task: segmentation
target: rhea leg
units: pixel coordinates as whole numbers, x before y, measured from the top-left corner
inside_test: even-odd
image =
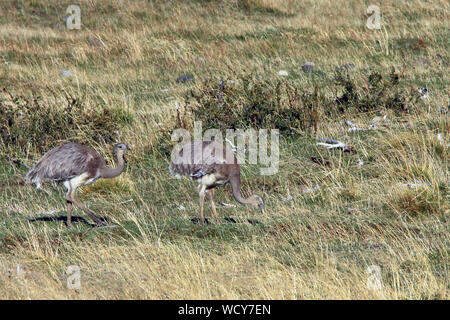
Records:
[[[210,188],[207,192],[209,198],[213,213],[215,219],[218,223],[219,219],[216,210],[215,204],[214,201],[214,196],[215,190],[213,187],[211,190]]]
[[[71,188],[69,183],[64,183],[68,191],[66,195],[67,213],[67,226],[70,227],[72,226],[71,221],[71,214],[73,206],[71,198]]]
[[[101,218],[97,216],[91,211],[82,203],[76,198],[75,193],[76,189],[72,189],[70,193],[69,192],[69,196],[71,203],[73,203],[79,208],[85,212],[96,224],[104,224],[104,223]]]
[[[99,225],[101,224],[105,224],[103,220],[99,217],[97,216],[91,211],[82,203],[76,198],[74,194],[72,194],[72,199],[73,203],[86,213],[95,223]]]
[[[201,185],[200,187],[199,185],[199,195],[200,211],[200,215],[201,223],[203,224],[206,222],[204,216],[204,202],[206,187],[205,185]]]
[[[72,206],[73,208],[72,202],[70,200],[66,200],[67,202],[67,225],[68,227],[72,227],[71,218]]]
[[[97,224],[104,224],[104,223],[101,218],[97,216],[91,211],[82,203],[77,199],[75,194],[78,187],[83,184],[84,180],[79,177],[73,179],[68,182],[68,189],[70,190],[68,194],[71,201],[73,203],[84,212]]]

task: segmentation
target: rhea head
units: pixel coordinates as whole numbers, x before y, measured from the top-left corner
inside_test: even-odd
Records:
[[[115,145],[114,152],[115,156],[119,158],[123,158],[123,155],[127,153],[130,149],[131,150],[127,144],[123,143],[117,143],[119,144]]]

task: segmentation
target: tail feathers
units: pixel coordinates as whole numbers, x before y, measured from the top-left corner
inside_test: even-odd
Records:
[[[35,172],[32,168],[26,175],[25,177],[25,181],[27,184],[31,184],[35,183],[36,177],[36,170]]]
[[[42,180],[42,176],[39,172],[39,170],[36,170],[37,166],[35,166],[26,174],[25,179],[25,183],[29,184],[33,184],[40,185],[40,184],[43,179]]]

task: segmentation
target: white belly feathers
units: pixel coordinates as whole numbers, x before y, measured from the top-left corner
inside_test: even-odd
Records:
[[[228,182],[227,180],[219,180],[214,174],[211,174],[203,176],[202,177],[196,180],[199,184],[200,185],[204,185],[208,187],[210,187],[216,185],[220,185],[224,184]]]

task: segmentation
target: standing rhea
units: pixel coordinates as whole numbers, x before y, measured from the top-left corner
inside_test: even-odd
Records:
[[[199,141],[190,142],[181,146],[181,149],[173,158],[169,168],[171,174],[179,178],[183,175],[189,176],[198,183],[198,187],[200,206],[200,214],[202,223],[205,223],[203,208],[205,194],[208,194],[215,219],[218,220],[217,214],[214,202],[214,192],[216,187],[227,183],[231,184],[232,193],[235,200],[244,205],[249,205],[255,207],[264,208],[264,201],[259,195],[253,195],[248,198],[243,198],[240,189],[241,185],[240,172],[240,167],[232,150],[215,141]]]
[[[91,184],[101,178],[113,178],[118,176],[123,172],[125,164],[124,154],[131,149],[125,144],[121,142],[115,146],[114,153],[118,163],[117,167],[113,168],[108,167],[105,161],[97,151],[86,146],[76,143],[67,143],[53,149],[46,153],[26,175],[26,183],[35,184],[38,189],[42,188],[40,184],[46,181],[62,182],[67,189],[66,199],[67,203],[67,225],[71,227],[71,213],[73,203],[85,212],[97,224],[103,224],[102,219],[98,217],[76,198],[76,190],[79,186]]]

